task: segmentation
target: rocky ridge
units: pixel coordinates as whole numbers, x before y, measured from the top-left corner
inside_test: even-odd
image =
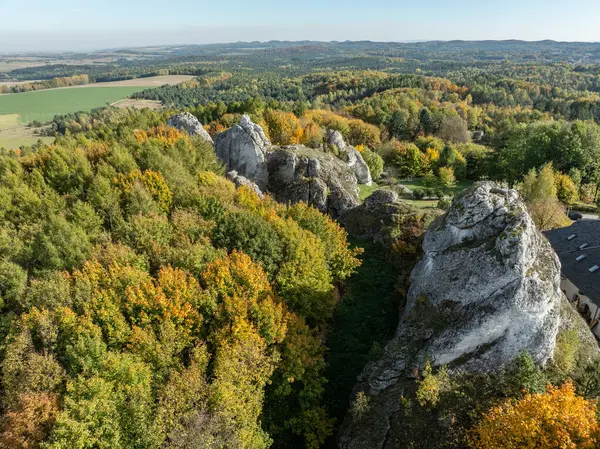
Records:
[[[245,114],[238,123],[228,130],[216,135],[214,141],[216,154],[225,165],[228,172],[235,171],[235,177],[240,177],[249,182],[254,183],[259,192],[270,192],[279,201],[293,203],[303,201],[335,216],[339,216],[347,210],[359,204],[357,181],[355,171],[338,158],[319,150],[308,148],[302,145],[297,145],[282,147],[272,145],[259,125],[252,122]]]

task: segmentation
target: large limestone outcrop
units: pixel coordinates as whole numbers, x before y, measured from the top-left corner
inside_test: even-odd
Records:
[[[213,143],[212,139],[208,132],[204,129],[201,122],[193,115],[189,113],[185,112],[185,113],[176,114],[171,117],[168,121],[169,126],[177,128],[178,130],[187,132],[191,136],[199,136],[208,142]]]
[[[453,375],[472,373],[491,373],[499,371],[521,352],[526,351],[542,366],[554,355],[558,331],[576,329],[580,341],[579,364],[598,354],[596,342],[582,319],[577,315],[560,290],[560,263],[548,242],[536,228],[517,192],[501,188],[490,182],[479,182],[456,197],[447,213],[434,221],[426,233],[423,245],[424,255],[413,271],[406,305],[395,336],[387,345],[381,358],[366,367],[355,390],[364,392],[369,396],[370,406],[366,416],[356,419],[348,415],[340,435],[340,448],[367,449],[397,448],[402,436],[403,415],[401,401],[404,389],[414,377],[415,370],[422,368],[428,358],[434,366],[447,365]]]
[[[356,176],[342,161],[331,155],[315,149],[311,149],[301,145],[274,148],[268,154],[269,190],[278,201],[292,203],[303,201],[316,207],[322,211],[331,213],[335,218],[351,208],[358,206],[359,202]]]
[[[370,186],[372,183],[372,179],[369,168],[359,151],[353,147],[346,144],[340,132],[335,130],[327,130],[328,143],[338,148],[338,151],[347,155],[347,164],[355,173],[359,184],[365,184]]]
[[[248,116],[243,115],[239,123],[230,129],[215,136],[215,151],[220,160],[224,162],[232,180],[238,184],[246,185],[261,193],[268,191],[279,201],[289,203],[304,201],[336,217],[359,204],[356,172],[341,160],[323,151],[299,145],[283,147],[272,146],[260,126],[252,122]]]
[[[271,144],[265,135],[262,129],[259,125],[253,123],[247,115],[241,117],[240,123],[225,131],[216,135],[214,141],[216,154],[225,164],[228,171],[234,170],[241,175],[257,184],[262,191],[266,190],[268,179],[266,153]]]

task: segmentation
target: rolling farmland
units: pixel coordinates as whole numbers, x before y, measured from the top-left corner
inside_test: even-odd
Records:
[[[114,103],[144,88],[132,86],[124,87],[119,86],[109,87],[92,87],[76,88],[53,89],[14,94],[0,95],[0,115],[7,114],[18,114],[20,122],[24,124],[34,121],[48,121],[58,114],[89,110],[108,104]]]

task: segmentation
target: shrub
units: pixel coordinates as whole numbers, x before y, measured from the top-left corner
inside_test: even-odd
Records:
[[[438,177],[438,185],[443,189],[451,189],[456,187],[456,179],[454,173],[454,169],[451,167],[440,167]]]
[[[444,198],[440,198],[437,204],[437,208],[444,210],[446,210],[450,207],[451,203],[451,200],[449,199]]]
[[[354,401],[351,403],[350,411],[352,415],[355,419],[360,419],[369,411],[370,407],[369,403],[369,399],[364,392],[361,391],[356,394]]]
[[[417,390],[416,395],[418,403],[422,406],[436,406],[440,399],[440,394],[447,390],[450,382],[447,370],[444,366],[435,374],[433,374],[431,363],[427,361],[424,368],[422,378],[417,380],[418,389]]]
[[[425,190],[421,189],[415,189],[412,191],[414,199],[420,200],[424,198],[426,193]]]
[[[487,413],[473,431],[471,446],[476,449],[558,448],[578,448],[593,447],[598,430],[598,423],[596,419],[596,401],[589,401],[575,395],[575,388],[571,382],[567,382],[561,387],[548,386],[546,393],[526,394],[520,401],[508,400],[503,404],[493,408]]]
[[[365,147],[361,154],[362,154],[363,158],[367,164],[371,173],[373,180],[377,180],[379,179],[384,168],[384,163],[383,158],[376,153],[372,151]]]

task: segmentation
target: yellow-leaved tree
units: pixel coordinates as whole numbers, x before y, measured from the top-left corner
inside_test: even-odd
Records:
[[[492,408],[483,418],[473,431],[471,442],[472,447],[476,449],[514,449],[559,448],[568,449],[593,448],[598,438],[599,427],[596,417],[596,401],[577,396],[573,382],[569,381],[560,387],[548,386],[546,393],[526,394],[520,401],[510,400],[499,406]]]

